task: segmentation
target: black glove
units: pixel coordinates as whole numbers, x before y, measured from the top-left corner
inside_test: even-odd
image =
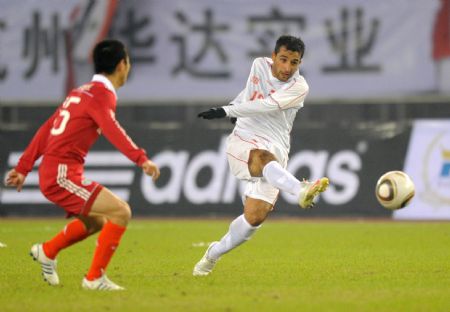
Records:
[[[226,117],[226,113],[224,109],[220,107],[218,108],[212,108],[206,111],[202,112],[197,115],[197,117],[205,119],[213,119],[222,118]]]

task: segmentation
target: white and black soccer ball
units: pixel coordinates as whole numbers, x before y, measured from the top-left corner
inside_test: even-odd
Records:
[[[415,187],[413,182],[409,176],[405,173],[401,171],[391,171],[382,175],[377,182],[375,191],[376,197],[380,204],[384,207],[391,210],[395,210],[400,209],[406,207],[411,200],[415,194]]]

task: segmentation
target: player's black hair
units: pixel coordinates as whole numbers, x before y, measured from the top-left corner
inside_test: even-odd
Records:
[[[127,61],[127,52],[123,43],[118,40],[111,39],[107,39],[97,43],[93,51],[93,55],[94,67],[95,73],[102,73],[111,74],[115,71],[116,67],[121,60],[124,59]]]
[[[276,55],[279,52],[281,47],[283,46],[288,50],[296,52],[299,52],[301,58],[303,57],[305,50],[305,45],[303,41],[298,37],[296,37],[289,35],[282,35],[284,36],[280,36],[276,42],[275,48],[274,51]]]

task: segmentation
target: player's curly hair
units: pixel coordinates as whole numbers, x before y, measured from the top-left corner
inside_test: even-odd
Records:
[[[93,57],[94,67],[95,73],[102,73],[111,74],[115,71],[116,67],[121,60],[124,59],[127,61],[127,52],[124,45],[121,41],[112,39],[107,39],[97,43],[93,51]]]
[[[305,50],[305,45],[301,38],[292,36],[290,35],[284,35],[282,36],[281,36],[277,39],[274,51],[276,55],[277,54],[282,46],[283,46],[288,50],[296,52],[299,52],[301,58],[303,57]]]

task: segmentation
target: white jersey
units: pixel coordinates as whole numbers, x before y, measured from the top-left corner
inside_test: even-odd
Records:
[[[296,114],[303,105],[304,100],[308,92],[309,88],[305,79],[297,72],[286,82],[279,80],[273,76],[271,71],[273,62],[270,58],[261,57],[254,60],[245,89],[227,106],[223,107],[229,117],[239,117],[234,130],[250,133],[264,138],[277,145],[288,153],[290,149],[290,134]]]

